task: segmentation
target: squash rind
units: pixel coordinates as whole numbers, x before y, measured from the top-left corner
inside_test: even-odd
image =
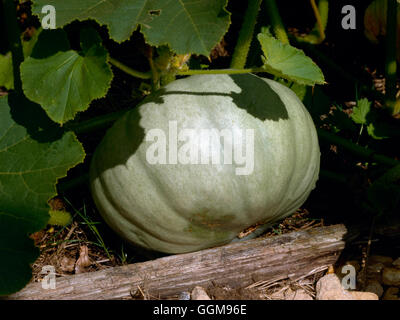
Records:
[[[293,91],[277,82],[250,74],[240,75],[197,75],[172,82],[121,118],[106,134],[93,156],[90,173],[91,190],[96,205],[104,219],[117,233],[133,244],[152,250],[170,253],[190,252],[227,243],[234,239],[242,230],[257,223],[273,222],[291,214],[304,203],[318,179],[320,154],[316,130],[310,115]],[[186,128],[206,128],[238,130],[254,129],[254,172],[248,175],[235,175],[235,165],[167,164],[149,164],[146,158],[146,152],[152,143],[143,139],[151,129],[161,129],[168,133],[170,121],[176,121],[179,130]]]

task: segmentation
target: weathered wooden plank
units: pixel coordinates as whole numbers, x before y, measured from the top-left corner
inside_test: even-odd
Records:
[[[30,283],[21,291],[8,297],[8,299],[123,299],[131,297],[131,292],[137,290],[138,286],[152,296],[161,298],[176,295],[184,291],[189,291],[197,285],[207,287],[211,284],[216,285],[228,285],[232,288],[242,288],[261,280],[295,278],[306,274],[315,269],[335,263],[345,244],[342,238],[347,231],[342,224],[289,233],[273,237],[256,239],[233,243],[223,246],[191,253],[170,256],[146,262],[116,267],[94,272],[61,277],[56,279],[56,289],[43,289],[40,283]]]

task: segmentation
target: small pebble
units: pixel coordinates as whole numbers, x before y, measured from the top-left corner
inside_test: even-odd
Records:
[[[181,292],[179,295],[178,299],[181,300],[190,300],[190,293],[188,292]]]
[[[386,267],[383,269],[382,278],[383,284],[391,286],[400,286],[400,269],[396,268]]]

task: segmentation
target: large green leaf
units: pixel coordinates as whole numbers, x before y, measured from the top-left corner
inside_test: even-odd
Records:
[[[44,5],[53,5],[56,10],[57,27],[61,27],[75,20],[82,20],[91,19],[96,20],[99,24],[108,26],[111,38],[119,42],[127,40],[136,28],[141,24],[141,30],[149,44],[157,46],[168,43],[174,51],[179,54],[192,53],[202,54],[208,56],[213,48],[221,39],[228,29],[230,22],[230,15],[225,9],[228,0],[203,0],[199,1],[185,0],[87,0],[51,0],[34,0],[33,12],[42,17],[41,10]]]
[[[69,120],[73,119],[77,112],[86,110],[92,100],[104,97],[109,89],[113,75],[110,67],[107,62],[107,51],[101,45],[101,40],[97,33],[92,29],[83,29],[81,35],[81,46],[83,50],[79,52],[72,50],[61,52],[55,54],[44,58],[40,57],[39,51],[36,56],[28,57],[21,65],[21,76],[25,95],[31,100],[41,105],[52,120],[60,123],[64,123]],[[49,46],[43,45],[43,51],[48,50]],[[52,37],[47,37],[44,41],[50,41]],[[41,46],[41,42],[39,38],[37,46]],[[35,54],[36,47],[32,50]],[[60,32],[60,30],[56,30],[52,32]]]
[[[13,96],[0,98],[0,262],[0,295],[10,294],[20,289],[28,282],[32,275],[29,264],[37,258],[38,252],[28,235],[43,228],[49,219],[47,201],[56,194],[55,186],[57,179],[66,175],[68,169],[83,161],[84,151],[73,133],[64,131],[51,124],[44,112],[39,106],[28,101],[24,97]]]
[[[308,57],[304,53],[303,51],[292,46],[281,42],[272,36],[266,33],[258,33],[258,39],[261,45],[264,55],[262,58],[264,63],[263,67],[268,72],[276,76],[280,77],[302,84],[307,85],[324,84],[325,82],[323,74],[319,67]]]

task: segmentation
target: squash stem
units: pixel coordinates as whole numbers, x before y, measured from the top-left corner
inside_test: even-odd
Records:
[[[198,70],[191,70],[179,71],[175,74],[182,76],[190,75],[205,74],[236,74],[255,73],[266,72],[265,68],[252,68],[242,69],[220,69]],[[150,72],[141,72],[134,70],[120,62],[112,58],[109,58],[110,63],[111,63],[122,71],[134,77],[145,79],[151,79],[154,73]]]
[[[387,13],[387,24],[386,47],[386,60],[385,64],[386,86],[386,94],[385,103],[387,107],[391,109],[393,115],[398,111],[396,107],[396,82],[397,68],[396,55],[397,47],[396,43],[397,37],[397,0],[388,0]]]
[[[14,0],[3,0],[4,17],[7,34],[12,56],[12,60],[14,81],[14,90],[19,93],[22,93],[22,85],[20,73],[20,65],[24,60],[22,45],[20,35],[20,29],[17,21],[16,6]]]
[[[66,123],[64,126],[66,129],[74,132],[77,134],[81,134],[95,131],[100,129],[104,129],[110,126],[114,122],[125,114],[129,109],[124,109],[126,110],[121,110],[116,112],[110,113],[92,118],[86,121],[78,122],[74,122]]]
[[[231,69],[240,69],[245,67],[248,54],[253,36],[254,29],[256,24],[258,14],[262,0],[249,0],[248,7],[245,14],[243,24],[241,28],[235,49],[233,55],[231,63]]]
[[[266,4],[268,12],[271,22],[273,30],[274,33],[278,40],[280,40],[282,43],[289,44],[289,40],[283,23],[276,3],[275,0],[266,0]]]
[[[150,72],[143,72],[137,71],[125,65],[119,61],[111,57],[109,57],[108,61],[113,65],[122,71],[134,77],[142,79],[151,79],[152,75],[152,73]]]
[[[246,69],[220,69],[200,70],[192,70],[180,71],[176,74],[181,76],[188,75],[209,74],[240,74],[251,73],[268,72],[263,68],[248,68]]]

